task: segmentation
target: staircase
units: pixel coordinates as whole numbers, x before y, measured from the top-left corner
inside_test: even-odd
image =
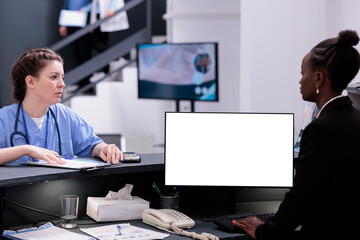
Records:
[[[124,11],[126,11],[138,6],[145,1],[146,5],[146,26],[125,39],[119,42],[105,51],[99,54],[80,65],[66,72],[65,84],[68,86],[64,89],[66,92],[66,88],[70,88],[79,81],[108,65],[112,60],[118,59],[129,53],[138,43],[146,42],[150,42],[151,38],[151,0],[132,0],[127,2],[123,8],[117,10],[112,17],[99,19],[98,21],[79,30],[49,47],[52,51],[57,51],[59,50],[97,28],[99,28],[101,24],[115,17]],[[71,99],[72,97],[80,94],[91,88],[111,75],[126,67],[128,65],[124,65],[110,73],[109,71],[108,75],[103,78],[84,86],[81,88],[76,90],[72,95],[65,98],[61,101],[64,103]],[[136,59],[134,59],[127,64],[130,64],[136,61]]]

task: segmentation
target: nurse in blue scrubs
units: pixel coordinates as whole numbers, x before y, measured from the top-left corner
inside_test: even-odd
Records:
[[[58,54],[46,48],[27,50],[15,63],[12,67],[11,72],[11,76],[13,84],[13,96],[16,103],[3,107],[0,111],[0,165],[25,162],[31,159],[42,159],[53,164],[63,164],[64,162],[58,155],[73,157],[75,155],[81,157],[99,157],[109,163],[118,164],[123,158],[122,152],[116,145],[104,143],[102,139],[95,135],[92,127],[87,124],[84,120],[68,107],[59,103],[65,86],[64,80],[63,59]]]

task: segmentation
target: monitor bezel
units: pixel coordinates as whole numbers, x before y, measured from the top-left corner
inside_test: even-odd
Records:
[[[295,173],[294,167],[295,165],[294,160],[295,162],[295,154],[293,150],[292,153],[292,160],[291,165],[292,175],[290,187],[289,185],[279,185],[275,186],[259,185],[255,186],[241,185],[199,185],[195,184],[185,185],[179,185],[167,184],[166,181],[166,173],[167,175],[166,167],[167,163],[166,154],[166,143],[167,145],[166,136],[166,128],[167,114],[171,113],[182,114],[237,114],[269,114],[292,115],[293,123],[292,123],[294,127],[295,122],[295,114],[293,113],[280,113],[258,112],[177,112],[167,111],[166,110],[164,119],[165,123],[164,128],[164,184],[165,186],[174,187],[184,186],[189,187],[225,187],[234,188],[232,187],[239,188],[284,188],[289,189],[287,188],[293,187],[294,183]],[[294,141],[295,131],[293,127],[292,136],[292,146],[294,146],[295,140]]]
[[[214,42],[208,41],[210,42],[192,42],[170,43],[165,42],[161,43],[139,43],[136,45],[137,55],[137,83],[138,99],[147,99],[166,100],[175,100],[179,101],[183,100],[201,102],[219,102],[219,65],[218,58],[219,60],[218,53],[218,42]],[[140,75],[139,58],[139,47],[142,45],[195,45],[197,44],[214,44],[215,60],[215,82],[216,86],[215,99],[213,100],[205,100],[190,98],[175,98],[159,97],[147,97],[141,96],[140,91],[140,81],[141,81],[139,77]]]

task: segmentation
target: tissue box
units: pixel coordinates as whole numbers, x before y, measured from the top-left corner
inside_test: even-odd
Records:
[[[133,200],[109,200],[102,197],[88,197],[87,202],[87,207],[86,214],[98,222],[111,221],[128,220],[141,219],[141,216],[143,209],[149,209],[149,202],[136,196],[133,196]]]

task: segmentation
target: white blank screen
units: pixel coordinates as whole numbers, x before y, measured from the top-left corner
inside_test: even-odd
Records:
[[[293,160],[294,118],[293,114],[231,113],[166,113],[165,122],[165,184],[177,186],[227,186],[272,187],[291,187],[293,183]]]

